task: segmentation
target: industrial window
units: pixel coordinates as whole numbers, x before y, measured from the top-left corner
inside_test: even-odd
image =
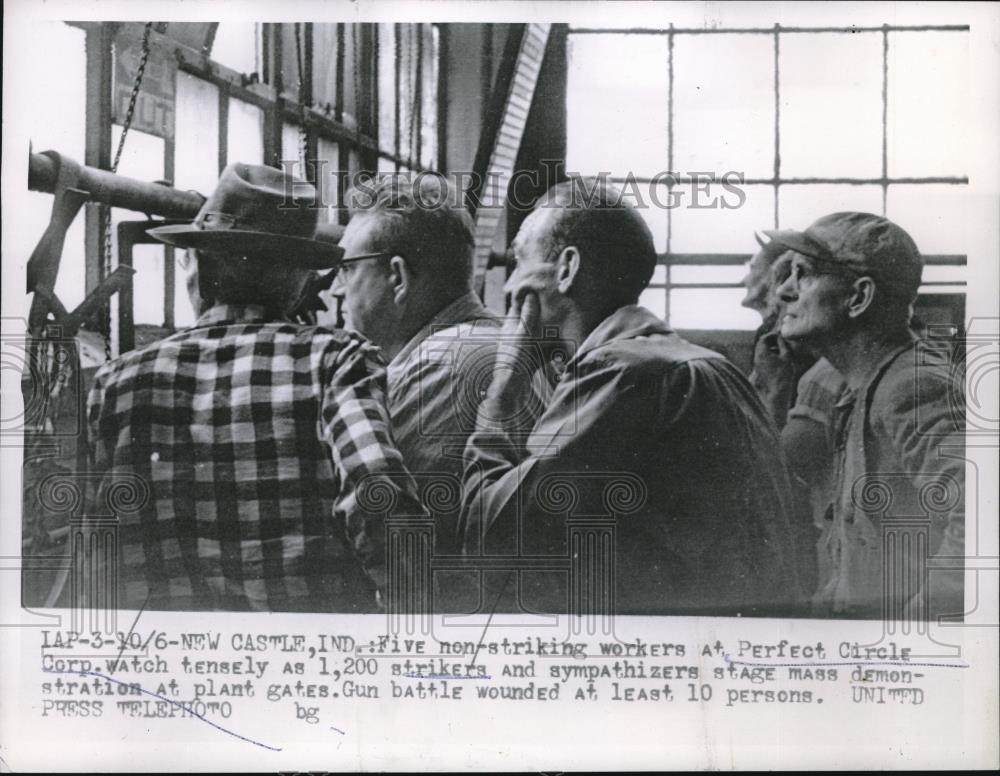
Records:
[[[438,96],[440,29],[432,24],[172,23],[152,24],[149,34],[150,49],[118,172],[144,180],[166,180],[176,187],[209,194],[226,163],[295,164],[294,172],[313,181],[329,209],[327,219],[345,221],[347,214],[340,208],[350,177],[365,172],[434,169],[440,164]],[[98,24],[57,22],[38,25],[37,46],[50,52],[32,74],[40,94],[52,95],[32,112],[34,151],[56,149],[79,162],[108,167],[115,154],[142,55],[143,23]],[[168,248],[139,244],[133,247],[134,324],[150,330],[136,335],[137,344],[194,320]],[[111,262],[107,263],[102,240],[84,241],[84,218],[80,215],[69,231],[55,293],[71,308],[82,301],[86,290],[118,262],[117,223],[142,219],[141,214],[115,209],[111,214]],[[44,232],[51,206],[50,196],[32,193],[38,217],[24,226],[27,244]],[[110,90],[110,113],[99,101],[87,106],[87,79]],[[85,117],[101,110],[105,124],[88,134]],[[103,70],[96,70],[86,51],[103,51]],[[113,326],[111,342],[119,340]]]
[[[843,28],[683,29],[571,28],[568,43],[567,170],[584,175],[608,174],[641,209],[654,235],[662,266],[640,301],[678,328],[756,328],[760,318],[739,306],[744,262],[755,249],[754,229],[803,228],[820,215],[845,208],[886,214],[910,232],[928,261],[922,293],[965,293],[968,227],[964,204],[969,164],[961,138],[968,121],[968,26]],[[722,185],[726,173],[738,173],[739,199]]]

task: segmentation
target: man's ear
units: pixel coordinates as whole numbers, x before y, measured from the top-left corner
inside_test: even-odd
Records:
[[[395,254],[390,260],[389,264],[390,282],[393,289],[393,294],[394,300],[397,304],[401,304],[407,299],[412,287],[413,278],[412,273],[404,257]]]
[[[564,248],[556,260],[556,278],[558,291],[565,295],[577,283],[581,265],[581,258],[579,250],[571,245]]]
[[[854,281],[848,306],[848,316],[852,318],[858,318],[867,311],[874,301],[876,286],[875,282],[870,276],[862,276]]]

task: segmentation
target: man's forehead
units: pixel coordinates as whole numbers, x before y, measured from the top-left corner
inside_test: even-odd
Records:
[[[542,207],[529,214],[520,227],[513,243],[515,248],[522,248],[540,240],[546,236],[550,225],[550,220],[554,209]]]

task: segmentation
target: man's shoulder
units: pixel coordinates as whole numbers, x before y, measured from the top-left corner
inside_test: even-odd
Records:
[[[187,328],[143,347],[125,353],[101,366],[95,376],[95,380],[104,381],[113,380],[120,376],[150,370],[171,369],[170,364],[184,358],[183,353],[192,349],[218,350],[221,346],[238,343],[299,342],[307,346],[311,353],[338,352],[351,348],[366,348],[377,354],[378,349],[357,332],[323,326],[277,321],[275,322],[219,324],[211,326]]]
[[[930,420],[932,414],[951,414],[952,409],[959,411],[964,400],[962,377],[953,360],[950,349],[946,343],[939,343],[932,340],[918,340],[896,354],[877,377],[870,389],[868,397],[869,411],[884,422],[897,421],[909,415],[923,424]]]
[[[693,369],[717,369],[719,365],[729,363],[721,354],[690,342],[674,332],[666,331],[610,340],[585,355],[580,361],[583,368],[615,368],[634,375],[664,375],[682,367]]]

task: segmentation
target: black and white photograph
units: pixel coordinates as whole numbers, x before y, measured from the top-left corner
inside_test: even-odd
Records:
[[[1000,6],[974,3],[422,2],[50,3],[4,2],[2,549],[0,764],[5,770],[654,770],[996,768],[1000,319]]]

